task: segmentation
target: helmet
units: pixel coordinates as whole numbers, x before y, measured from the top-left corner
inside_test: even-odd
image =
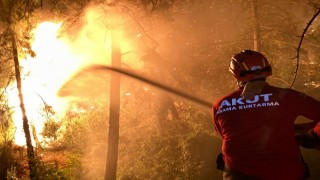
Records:
[[[231,59],[230,65],[229,68],[230,72],[234,75],[238,82],[246,82],[251,81],[256,79],[265,78],[272,75],[272,69],[266,57],[262,54],[258,52],[250,50],[243,50],[243,51],[239,53],[234,55]]]

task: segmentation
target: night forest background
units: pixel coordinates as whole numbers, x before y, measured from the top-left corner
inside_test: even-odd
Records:
[[[273,67],[273,75],[268,79],[268,83],[280,87],[296,89],[320,100],[320,27],[320,0],[147,0],[18,0],[12,1],[0,0],[0,160],[0,179],[81,179],[85,180],[100,179],[117,179],[128,180],[151,179],[222,179],[222,173],[216,169],[216,156],[221,152],[221,138],[215,133],[212,121],[210,104],[218,98],[237,88],[236,82],[228,70],[229,63],[231,56],[245,49],[255,49],[265,54]],[[24,106],[13,106],[9,103],[8,96],[9,86],[18,89],[17,97],[23,102],[24,79],[30,74],[23,74],[25,56],[38,57],[31,45],[34,37],[33,30],[38,24],[45,21],[62,22],[59,34],[59,39],[67,39],[74,49],[80,49],[77,55],[84,59],[85,68],[79,68],[59,89],[57,94],[59,98],[69,100],[63,116],[56,116],[56,110],[45,97],[40,94],[42,106],[38,108],[38,113],[45,121],[41,134],[48,141],[39,142],[32,124],[37,122],[25,111],[21,119],[24,128],[26,145],[22,146],[15,144],[13,113]],[[113,73],[109,70],[91,67],[96,64],[116,67],[135,74],[201,100],[200,103],[133,77]],[[309,165],[312,179],[320,179],[320,151],[301,148],[304,159]],[[119,31],[126,31],[122,37],[113,39],[113,45],[108,49],[100,48],[106,45],[106,40]],[[40,76],[50,75],[49,81],[57,77],[69,65],[67,58],[60,70],[50,74],[45,71]],[[121,49],[121,45],[129,42],[131,46]],[[79,40],[80,36],[86,37],[86,42]],[[48,48],[50,52],[55,52],[54,48]],[[297,121],[308,121],[302,118]]]

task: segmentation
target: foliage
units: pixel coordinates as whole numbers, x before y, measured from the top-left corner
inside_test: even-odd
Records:
[[[118,175],[120,179],[212,179],[219,176],[214,167],[215,149],[217,150],[216,146],[219,146],[219,141],[215,141],[212,132],[209,127],[213,126],[201,126],[204,124],[209,124],[210,120],[210,115],[200,111],[196,108],[192,106],[188,106],[178,110],[183,121],[177,122],[172,122],[167,125],[168,130],[165,135],[145,131],[139,127],[135,133],[135,136],[123,134],[120,140],[126,143],[121,143],[119,155],[119,173]],[[141,135],[141,130],[145,132]],[[176,128],[169,127],[171,126]]]
[[[55,120],[50,119],[44,123],[43,132],[42,130],[42,135],[44,138],[49,140],[48,144],[49,143],[50,145],[50,142],[56,140],[58,137],[58,131],[61,125],[61,123],[60,122],[56,122]]]
[[[66,165],[62,166],[57,162],[59,161],[49,162],[44,162],[40,156],[36,157],[36,163],[34,167],[35,168],[37,169],[37,179],[42,180],[59,180],[68,179],[73,180],[80,179],[80,175],[81,169],[80,165],[81,165],[80,161],[80,157],[79,154],[75,153],[69,153],[69,154],[64,163]],[[51,152],[46,152],[49,153]]]
[[[107,127],[106,118],[108,117],[106,109],[105,101],[94,100],[92,101],[84,101],[74,102],[73,106],[71,106],[72,113],[67,113],[65,118],[57,132],[60,134],[55,142],[53,141],[52,145],[57,147],[55,148],[67,150],[70,152],[66,167],[61,169],[62,172],[72,179],[88,179],[96,177],[104,177],[104,168],[106,156],[107,134]]]
[[[83,178],[81,176],[82,169],[81,166],[81,154],[73,153],[75,154],[70,154],[66,163],[66,167],[63,168],[59,170],[63,175],[64,173],[65,178],[63,179],[73,179],[75,180]]]
[[[6,143],[1,143],[0,148],[0,160],[1,164],[0,165],[0,176],[6,177],[7,172],[14,164],[15,163],[13,150],[10,147],[10,143],[8,142]]]
[[[11,168],[7,170],[7,172],[6,179],[9,180],[19,180],[19,178],[17,176],[17,172],[15,167],[11,167]]]
[[[6,102],[5,98],[0,98],[0,102],[4,102],[2,103],[4,104],[0,105],[0,135],[1,133],[0,140],[0,144],[5,144],[13,140],[14,136],[14,132],[15,130],[13,126],[12,117],[12,111]]]
[[[62,144],[68,145],[70,147],[75,146],[74,150],[75,149],[82,150],[84,151],[91,139],[96,139],[96,137],[90,137],[95,135],[100,138],[106,135],[104,131],[98,131],[101,129],[107,129],[107,124],[104,122],[107,117],[107,112],[105,108],[104,109],[106,101],[102,100],[101,101],[95,100],[90,101],[79,102],[75,102],[73,106],[76,106],[78,109],[73,108],[74,114],[67,113],[65,118],[63,121],[61,128],[63,134],[63,139],[60,139]],[[88,108],[82,109],[81,105]],[[96,132],[100,132],[97,135]]]
[[[11,110],[7,103],[6,104],[5,96],[1,96],[0,98],[0,102],[3,102],[0,106],[0,157],[0,178],[1,176],[5,177],[7,170],[15,164],[14,153],[12,149],[12,143],[14,136],[15,129],[14,129],[12,121]]]
[[[19,52],[20,55],[27,53],[32,56],[35,55],[30,46],[30,39],[32,38],[32,34],[30,32],[33,27],[34,23],[35,23],[32,18],[34,18],[33,14],[39,7],[40,9],[41,2],[37,0],[18,0],[10,1],[2,0],[0,3],[0,22],[1,26],[0,31],[1,39],[3,40],[1,44],[1,52],[3,53],[4,57],[3,56],[4,62],[8,62],[12,57],[10,49],[11,45],[11,39],[10,30],[13,30],[17,39],[16,44],[18,44]],[[11,65],[14,63],[10,62],[8,63]],[[11,69],[13,68],[8,68]]]
[[[123,112],[121,120],[121,130],[119,156],[119,170],[118,177],[121,179],[128,179],[181,178],[185,179],[200,178],[204,178],[213,179],[221,174],[214,170],[214,166],[215,150],[220,150],[215,146],[220,146],[220,142],[213,136],[212,131],[213,127],[210,118],[210,113],[201,110],[188,103],[183,106],[178,106],[178,111],[181,116],[181,121],[163,120],[166,121],[166,128],[165,133],[158,134],[154,125],[153,116],[149,116],[152,111],[149,107],[153,102],[151,101],[145,103],[142,98],[138,98],[127,104],[122,104],[121,112]],[[71,156],[76,158],[69,158],[70,165],[58,169],[64,175],[70,177],[72,173],[80,175],[82,179],[98,179],[104,177],[104,170],[106,155],[106,140],[107,136],[105,118],[107,118],[105,103],[97,101],[84,103],[94,107],[94,111],[86,111],[85,113],[80,111],[64,121],[59,132],[64,134],[58,145],[71,152]],[[136,89],[131,89],[133,94],[131,94],[137,96],[150,94]],[[136,106],[140,106],[141,111],[133,113]]]
[[[38,173],[37,174],[37,179],[63,179],[62,177],[62,173],[57,170],[58,165],[56,164],[48,164],[50,163],[45,164],[41,159],[42,158],[37,157],[36,162],[36,164],[34,168],[36,168]]]
[[[138,6],[140,5],[142,6],[144,10],[148,11],[152,14],[159,13],[169,13],[169,11],[173,9],[176,6],[182,6],[190,3],[190,4],[194,2],[194,0],[185,0],[181,1],[177,0],[136,0],[136,2]]]
[[[146,139],[142,139],[139,144],[140,149],[135,153],[136,161],[129,158],[131,166],[128,167],[126,166],[122,168],[131,168],[124,170],[125,175],[124,177],[128,179],[145,179],[143,178],[152,179],[160,179],[165,178],[172,179],[175,177],[183,177],[182,171],[186,170],[192,167],[183,167],[183,165],[192,166],[194,167],[196,172],[199,165],[194,161],[190,164],[183,164],[182,154],[183,150],[182,147],[177,146],[177,144],[180,144],[179,139],[181,142],[181,137],[175,136],[165,138],[155,135]],[[134,167],[131,163],[135,163]],[[141,152],[143,154],[137,154]]]
[[[0,20],[3,24],[4,22],[9,24],[12,23],[27,19],[31,16],[35,9],[39,7],[40,5],[40,1],[36,0],[15,0],[11,1],[1,0],[0,3],[0,9],[1,11]]]

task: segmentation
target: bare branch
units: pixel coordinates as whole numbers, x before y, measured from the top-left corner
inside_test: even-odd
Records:
[[[296,57],[296,68],[294,74],[293,80],[290,86],[290,88],[292,88],[295,82],[297,75],[299,67],[299,63],[300,49],[301,48],[304,37],[308,29],[311,25],[312,23],[315,19],[320,13],[320,8],[318,8],[318,10],[311,19],[308,23],[301,36],[301,38],[297,49],[297,53],[295,59]]]

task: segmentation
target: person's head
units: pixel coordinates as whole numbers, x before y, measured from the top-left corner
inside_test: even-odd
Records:
[[[237,79],[238,85],[242,85],[246,83],[246,82],[258,80],[265,80],[266,78],[267,77],[272,75],[272,69],[266,57],[262,54],[258,52],[251,50],[244,50],[239,53],[234,55],[231,59],[230,65],[229,68],[230,71],[234,76]]]

